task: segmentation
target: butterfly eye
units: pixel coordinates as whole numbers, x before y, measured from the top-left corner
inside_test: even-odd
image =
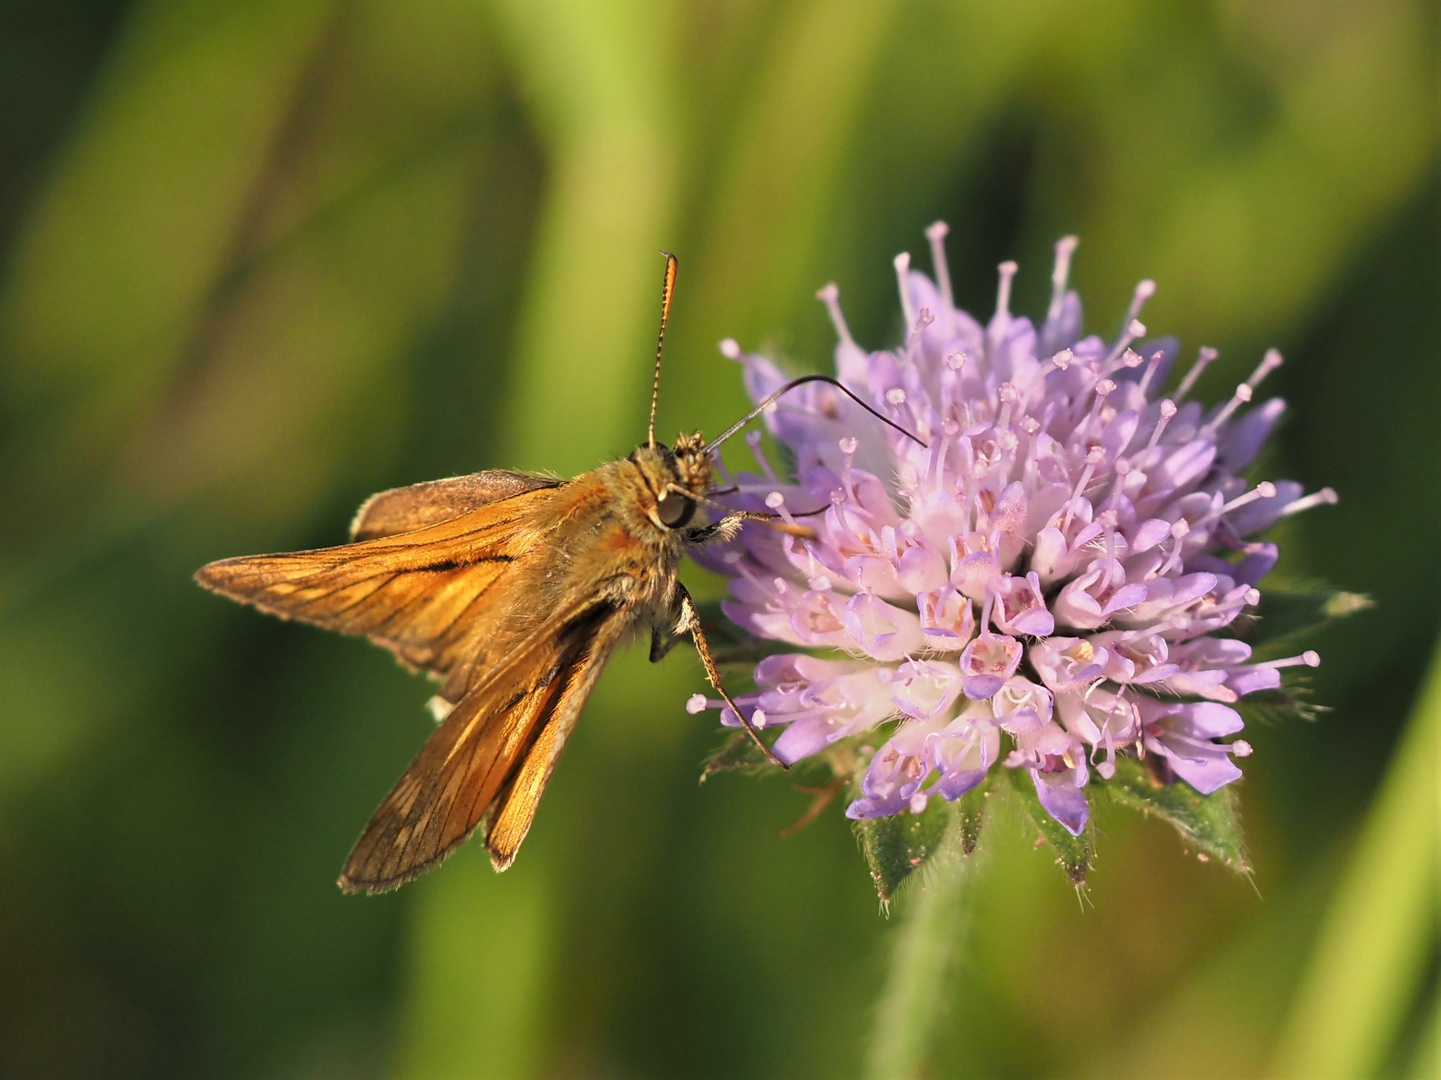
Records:
[[[662,524],[671,529],[679,529],[689,523],[693,516],[696,508],[696,501],[688,496],[672,490],[667,490],[657,502],[657,515]]]

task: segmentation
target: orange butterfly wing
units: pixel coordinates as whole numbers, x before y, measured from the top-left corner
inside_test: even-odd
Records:
[[[444,676],[473,660],[475,639],[482,634],[486,595],[516,562],[534,550],[545,525],[540,503],[555,497],[554,481],[410,531],[380,535],[356,543],[291,553],[233,558],[207,564],[195,576],[204,587],[283,618],[295,619],[347,634],[363,635],[392,651],[405,665]],[[356,525],[368,523],[364,507]]]
[[[357,512],[351,526],[350,539],[355,542],[412,531],[458,517],[482,506],[534,490],[559,486],[561,481],[553,477],[508,470],[492,470],[479,473],[420,483],[379,492],[365,501]]]
[[[602,551],[613,579],[618,551],[620,574],[640,581],[649,571],[649,559],[638,543],[610,519],[611,494],[603,482],[581,478],[567,484],[524,474],[493,473],[385,491],[363,505],[352,528],[358,542],[325,549],[223,560],[203,567],[196,577],[206,587],[271,613],[369,639],[392,650],[406,664],[445,678],[440,696],[453,707],[375,814],[350,855],[339,883],[347,891],[387,892],[437,864],[469,836],[490,812],[485,841],[496,869],[507,869],[525,838],[551,771],[606,660],[642,611],[631,599],[605,593],[594,562],[562,553],[558,564],[587,579],[581,589],[565,589],[554,575],[554,532],[559,521],[591,520],[586,544]]]
[[[629,626],[626,613],[608,603],[594,603],[566,620],[558,634],[538,635],[505,666],[477,682],[455,706],[378,809],[352,851],[338,883],[347,892],[386,892],[437,865],[469,836],[490,810],[485,842],[497,870],[508,868],[528,831],[547,779],[604,663]]]

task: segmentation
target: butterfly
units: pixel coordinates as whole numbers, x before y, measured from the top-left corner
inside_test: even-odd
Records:
[[[654,438],[661,354],[678,268],[676,257],[665,252],[666,262],[648,438],[628,456],[568,480],[500,469],[378,492],[360,507],[344,545],[290,553],[223,559],[199,569],[196,580],[208,589],[277,616],[368,639],[441,684],[430,705],[440,724],[375,812],[347,859],[337,885],[346,892],[389,892],[439,864],[479,828],[496,871],[508,869],[518,853],[566,741],[607,660],[622,642],[649,631],[651,660],[660,660],[683,635],[694,639],[707,679],[772,763],[780,764],[724,689],[694,601],[678,578],[686,548],[732,537],[750,520],[804,537],[810,528],[763,513],[731,509],[715,501],[716,447],[793,387],[816,380],[832,383],[881,421],[896,426],[827,375],[801,376],[771,394],[717,440],[682,435],[668,448]],[[714,521],[698,521],[703,507],[721,511]]]

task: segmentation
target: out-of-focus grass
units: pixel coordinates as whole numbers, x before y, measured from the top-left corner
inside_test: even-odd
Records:
[[[656,669],[637,652],[617,659],[590,704],[516,869],[496,879],[477,850],[391,898],[345,899],[330,884],[348,843],[426,733],[425,689],[371,649],[265,619],[198,593],[188,575],[208,557],[338,541],[354,504],[377,487],[500,465],[579,471],[643,438],[662,246],[682,256],[659,433],[724,426],[746,405],[734,368],[714,353],[720,336],[772,347],[795,368],[825,367],[833,337],[813,290],[835,279],[856,337],[878,347],[896,336],[893,253],[923,250],[923,225],[946,217],[957,295],[974,310],[992,304],[996,261],[1019,257],[1018,310],[1042,303],[1054,238],[1081,234],[1076,273],[1094,328],[1110,330],[1139,276],[1160,282],[1147,324],[1224,350],[1202,393],[1222,396],[1272,342],[1288,351],[1277,385],[1295,407],[1266,471],[1339,488],[1344,502],[1289,529],[1286,566],[1375,594],[1379,608],[1323,641],[1316,697],[1336,708],[1317,724],[1256,731],[1242,796],[1260,891],[1186,858],[1162,826],[1108,813],[1088,909],[1002,814],[987,827],[989,853],[936,1075],[1253,1075],[1312,1067],[1295,1049],[1328,1007],[1346,1011],[1357,1070],[1404,1069],[1435,1046],[1434,962],[1416,987],[1383,972],[1387,1009],[1343,959],[1346,912],[1372,909],[1350,881],[1399,872],[1403,857],[1364,842],[1346,862],[1382,771],[1421,768],[1399,734],[1437,628],[1437,375],[1434,65],[1424,4],[841,4],[808,0],[230,4],[156,0],[119,7],[70,1],[18,8],[0,35],[7,56],[42,38],[84,76],[0,75],[0,114],[52,116],[47,137],[0,124],[5,273],[0,298],[0,838],[0,1070],[9,1075],[855,1075],[889,943],[851,839],[837,813],[783,842],[774,836],[808,801],[784,784],[726,776],[696,790],[697,763],[717,737],[678,707],[701,677],[683,650]],[[1391,942],[1401,958],[1434,953],[1433,925]]]
[[[1277,1050],[1274,1075],[1292,1077],[1376,1075],[1384,1066],[1417,1000],[1423,977],[1434,964],[1437,948],[1437,842],[1438,750],[1441,746],[1441,665],[1435,662],[1386,778],[1372,806],[1345,873],[1337,887]]]

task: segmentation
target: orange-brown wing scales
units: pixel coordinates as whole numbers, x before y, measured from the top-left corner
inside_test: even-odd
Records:
[[[338,884],[346,891],[382,892],[393,889],[436,865],[470,835],[502,790],[515,791],[512,777],[526,774],[538,746],[546,749],[551,766],[558,751],[557,736],[545,734],[562,726],[561,744],[593,683],[603,642],[613,642],[625,615],[602,603],[569,620],[557,636],[536,639],[503,668],[467,693],[430,739],[374,815],[347,862]]]
[[[628,628],[625,615],[617,614],[599,628],[562,687],[549,715],[527,751],[526,756],[496,800],[486,832],[485,842],[496,871],[503,871],[509,868],[533,822],[541,796],[578,716],[609,656]]]
[[[325,549],[229,559],[206,565],[196,577],[206,587],[281,617],[303,621],[343,633],[365,635],[388,648],[409,666],[446,674],[470,652],[467,614],[476,611],[490,588],[514,560],[537,547],[534,529],[524,527],[532,499],[546,497],[550,488],[537,488],[402,536],[384,537]]]
[[[507,470],[492,470],[486,472],[421,483],[380,492],[370,497],[359,509],[351,527],[351,541],[360,541],[404,533],[456,518],[482,506],[534,490],[559,486],[555,478]]]

